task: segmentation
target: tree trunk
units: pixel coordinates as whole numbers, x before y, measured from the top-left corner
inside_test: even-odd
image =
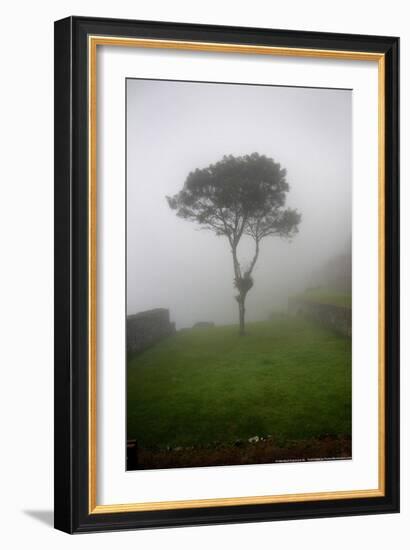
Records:
[[[241,336],[245,335],[245,296],[240,296],[238,297],[239,317],[239,333]]]

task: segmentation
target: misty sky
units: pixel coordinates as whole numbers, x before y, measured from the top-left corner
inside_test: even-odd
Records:
[[[286,307],[288,295],[314,283],[311,275],[326,261],[344,250],[351,236],[352,102],[351,91],[229,84],[176,82],[128,79],[127,84],[127,314],[157,307],[167,307],[178,328],[191,326],[197,321],[212,321],[218,324],[236,323],[238,314],[234,296],[232,259],[227,238],[199,228],[198,224],[178,218],[169,207],[165,197],[177,193],[182,187],[189,172],[220,160],[225,155],[242,155],[254,152],[271,157],[287,169],[287,179],[290,185],[287,206],[298,209],[302,216],[299,232],[291,243],[276,237],[265,238],[253,275],[255,283],[247,298],[247,320],[265,320],[272,311]],[[242,240],[239,256],[243,263],[249,263],[251,251],[251,241]]]

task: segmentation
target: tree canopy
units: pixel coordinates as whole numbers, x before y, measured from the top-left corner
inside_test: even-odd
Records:
[[[172,197],[167,197],[169,205],[179,217],[193,221],[219,235],[225,235],[232,245],[238,244],[242,235],[247,235],[256,240],[272,235],[283,237],[292,237],[297,231],[301,216],[297,211],[284,207],[289,186],[286,177],[286,170],[270,158],[255,153],[240,157],[224,156],[222,160],[203,169],[197,169],[189,174],[181,191]]]

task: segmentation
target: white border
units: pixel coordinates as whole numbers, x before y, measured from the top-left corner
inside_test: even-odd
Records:
[[[377,62],[261,56],[249,54],[230,54],[160,50],[99,46],[97,50],[97,127],[98,131],[97,150],[97,274],[97,505],[108,504],[250,496],[372,489],[378,486],[378,247],[378,97]],[[247,83],[348,88],[353,88],[353,392],[353,460],[347,461],[221,467],[131,472],[125,472],[125,261],[125,77],[241,82],[246,79]]]

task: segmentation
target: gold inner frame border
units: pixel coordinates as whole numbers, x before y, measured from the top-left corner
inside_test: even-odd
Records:
[[[380,497],[385,496],[385,230],[385,55],[377,52],[362,52],[248,45],[236,44],[132,38],[88,35],[88,200],[89,204],[88,233],[88,341],[89,345],[88,362],[88,380],[89,384],[88,399],[88,506],[89,514],[168,510],[197,508],[281,503]],[[96,334],[97,312],[96,294],[97,262],[97,213],[96,209],[97,187],[97,129],[96,125],[97,105],[97,46],[119,46],[126,47],[182,50],[295,57],[326,58],[344,60],[374,61],[378,63],[378,237],[379,244],[378,249],[378,313],[378,457],[378,488],[366,490],[336,491],[310,493],[206,499],[131,503],[97,505],[97,352]]]

